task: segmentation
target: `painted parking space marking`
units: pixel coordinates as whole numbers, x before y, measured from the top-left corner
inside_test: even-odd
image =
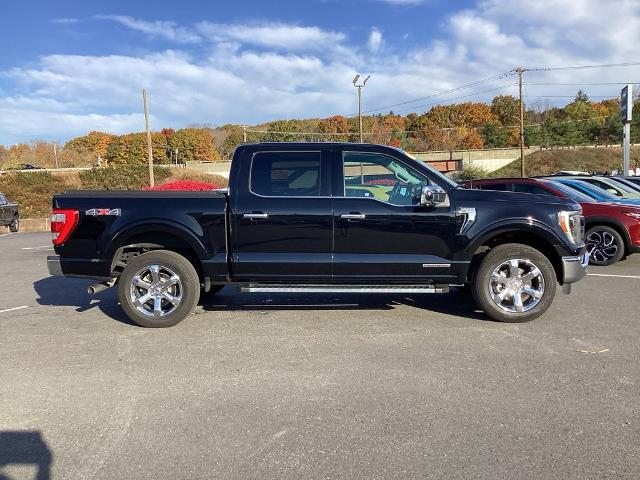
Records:
[[[43,245],[45,246],[31,247],[23,247],[20,249],[25,250],[53,250],[53,247],[50,245]]]
[[[11,235],[15,232],[10,232],[8,233],[0,234],[0,237],[9,236],[7,235]]]
[[[628,275],[605,274],[590,274],[592,273],[586,275],[590,276],[605,277],[623,278],[627,278],[640,279],[640,276]]]
[[[4,313],[19,310],[29,308],[28,304],[23,306],[16,307],[0,310],[0,313]]]

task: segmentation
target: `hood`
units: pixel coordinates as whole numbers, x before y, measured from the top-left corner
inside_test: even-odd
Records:
[[[557,206],[559,210],[581,210],[580,205],[575,201],[549,195],[542,195],[518,192],[514,192],[491,190],[466,189],[462,188],[455,191],[456,198],[468,202],[478,201],[483,202],[502,202],[516,204],[536,204],[553,205]]]

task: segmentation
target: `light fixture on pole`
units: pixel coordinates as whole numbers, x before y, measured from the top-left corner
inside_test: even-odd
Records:
[[[362,89],[366,84],[370,77],[370,74],[365,78],[361,84],[357,83],[360,78],[360,74],[356,74],[353,80],[353,84],[358,90],[358,111],[359,125],[360,143],[363,143],[363,136],[362,115]]]

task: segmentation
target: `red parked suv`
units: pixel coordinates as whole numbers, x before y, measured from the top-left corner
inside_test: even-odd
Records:
[[[542,195],[551,195],[575,200],[581,205],[585,219],[586,229],[585,241],[590,257],[590,264],[607,266],[617,262],[626,255],[640,252],[640,207],[631,205],[596,202],[591,198],[563,184],[550,180],[534,178],[499,178],[491,179],[466,181],[462,185],[467,188],[508,191],[518,192]]]

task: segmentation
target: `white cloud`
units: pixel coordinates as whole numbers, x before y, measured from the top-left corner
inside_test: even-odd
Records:
[[[277,49],[296,51],[320,50],[326,48],[332,48],[346,39],[345,35],[337,32],[323,30],[317,27],[302,26],[278,23],[267,23],[252,25],[209,23],[211,22],[200,22],[197,27],[202,34],[213,41],[231,41]]]
[[[381,31],[374,27],[371,31],[368,40],[367,44],[369,51],[375,53],[380,49],[382,42],[382,35]]]
[[[303,118],[352,113],[357,110],[355,90],[350,83],[356,73],[372,74],[364,93],[364,110],[392,104],[470,83],[519,66],[557,66],[638,61],[637,46],[640,42],[640,2],[621,1],[615,16],[608,15],[600,0],[484,0],[475,8],[457,12],[444,20],[441,38],[408,48],[404,42],[396,46],[376,29],[370,30],[367,45],[351,44],[346,34],[308,26],[272,23],[242,25],[202,23],[191,29],[172,24],[173,33],[163,38],[179,42],[197,35],[201,40],[195,52],[183,47],[146,54],[92,56],[48,55],[35,63],[1,72],[4,93],[0,91],[0,143],[43,137],[63,139],[94,129],[118,132],[143,129],[140,89],[149,88],[153,128],[185,126],[194,123],[258,123],[279,118]],[[526,82],[635,82],[640,76],[640,67],[525,73]],[[498,93],[516,93],[514,77],[394,108],[396,112],[420,111],[437,101],[487,100]],[[573,95],[580,86],[525,86],[526,102],[533,103],[538,95]],[[588,95],[618,96],[619,86],[585,86]],[[149,35],[157,35],[158,21],[134,24]],[[186,32],[187,37],[180,37],[176,32]],[[421,41],[412,33],[412,41]]]
[[[153,38],[161,38],[178,43],[196,43],[200,41],[200,37],[189,29],[178,26],[175,22],[169,21],[147,21],[134,18],[129,16],[119,15],[95,15],[96,19],[113,21],[131,29],[139,31]]]

